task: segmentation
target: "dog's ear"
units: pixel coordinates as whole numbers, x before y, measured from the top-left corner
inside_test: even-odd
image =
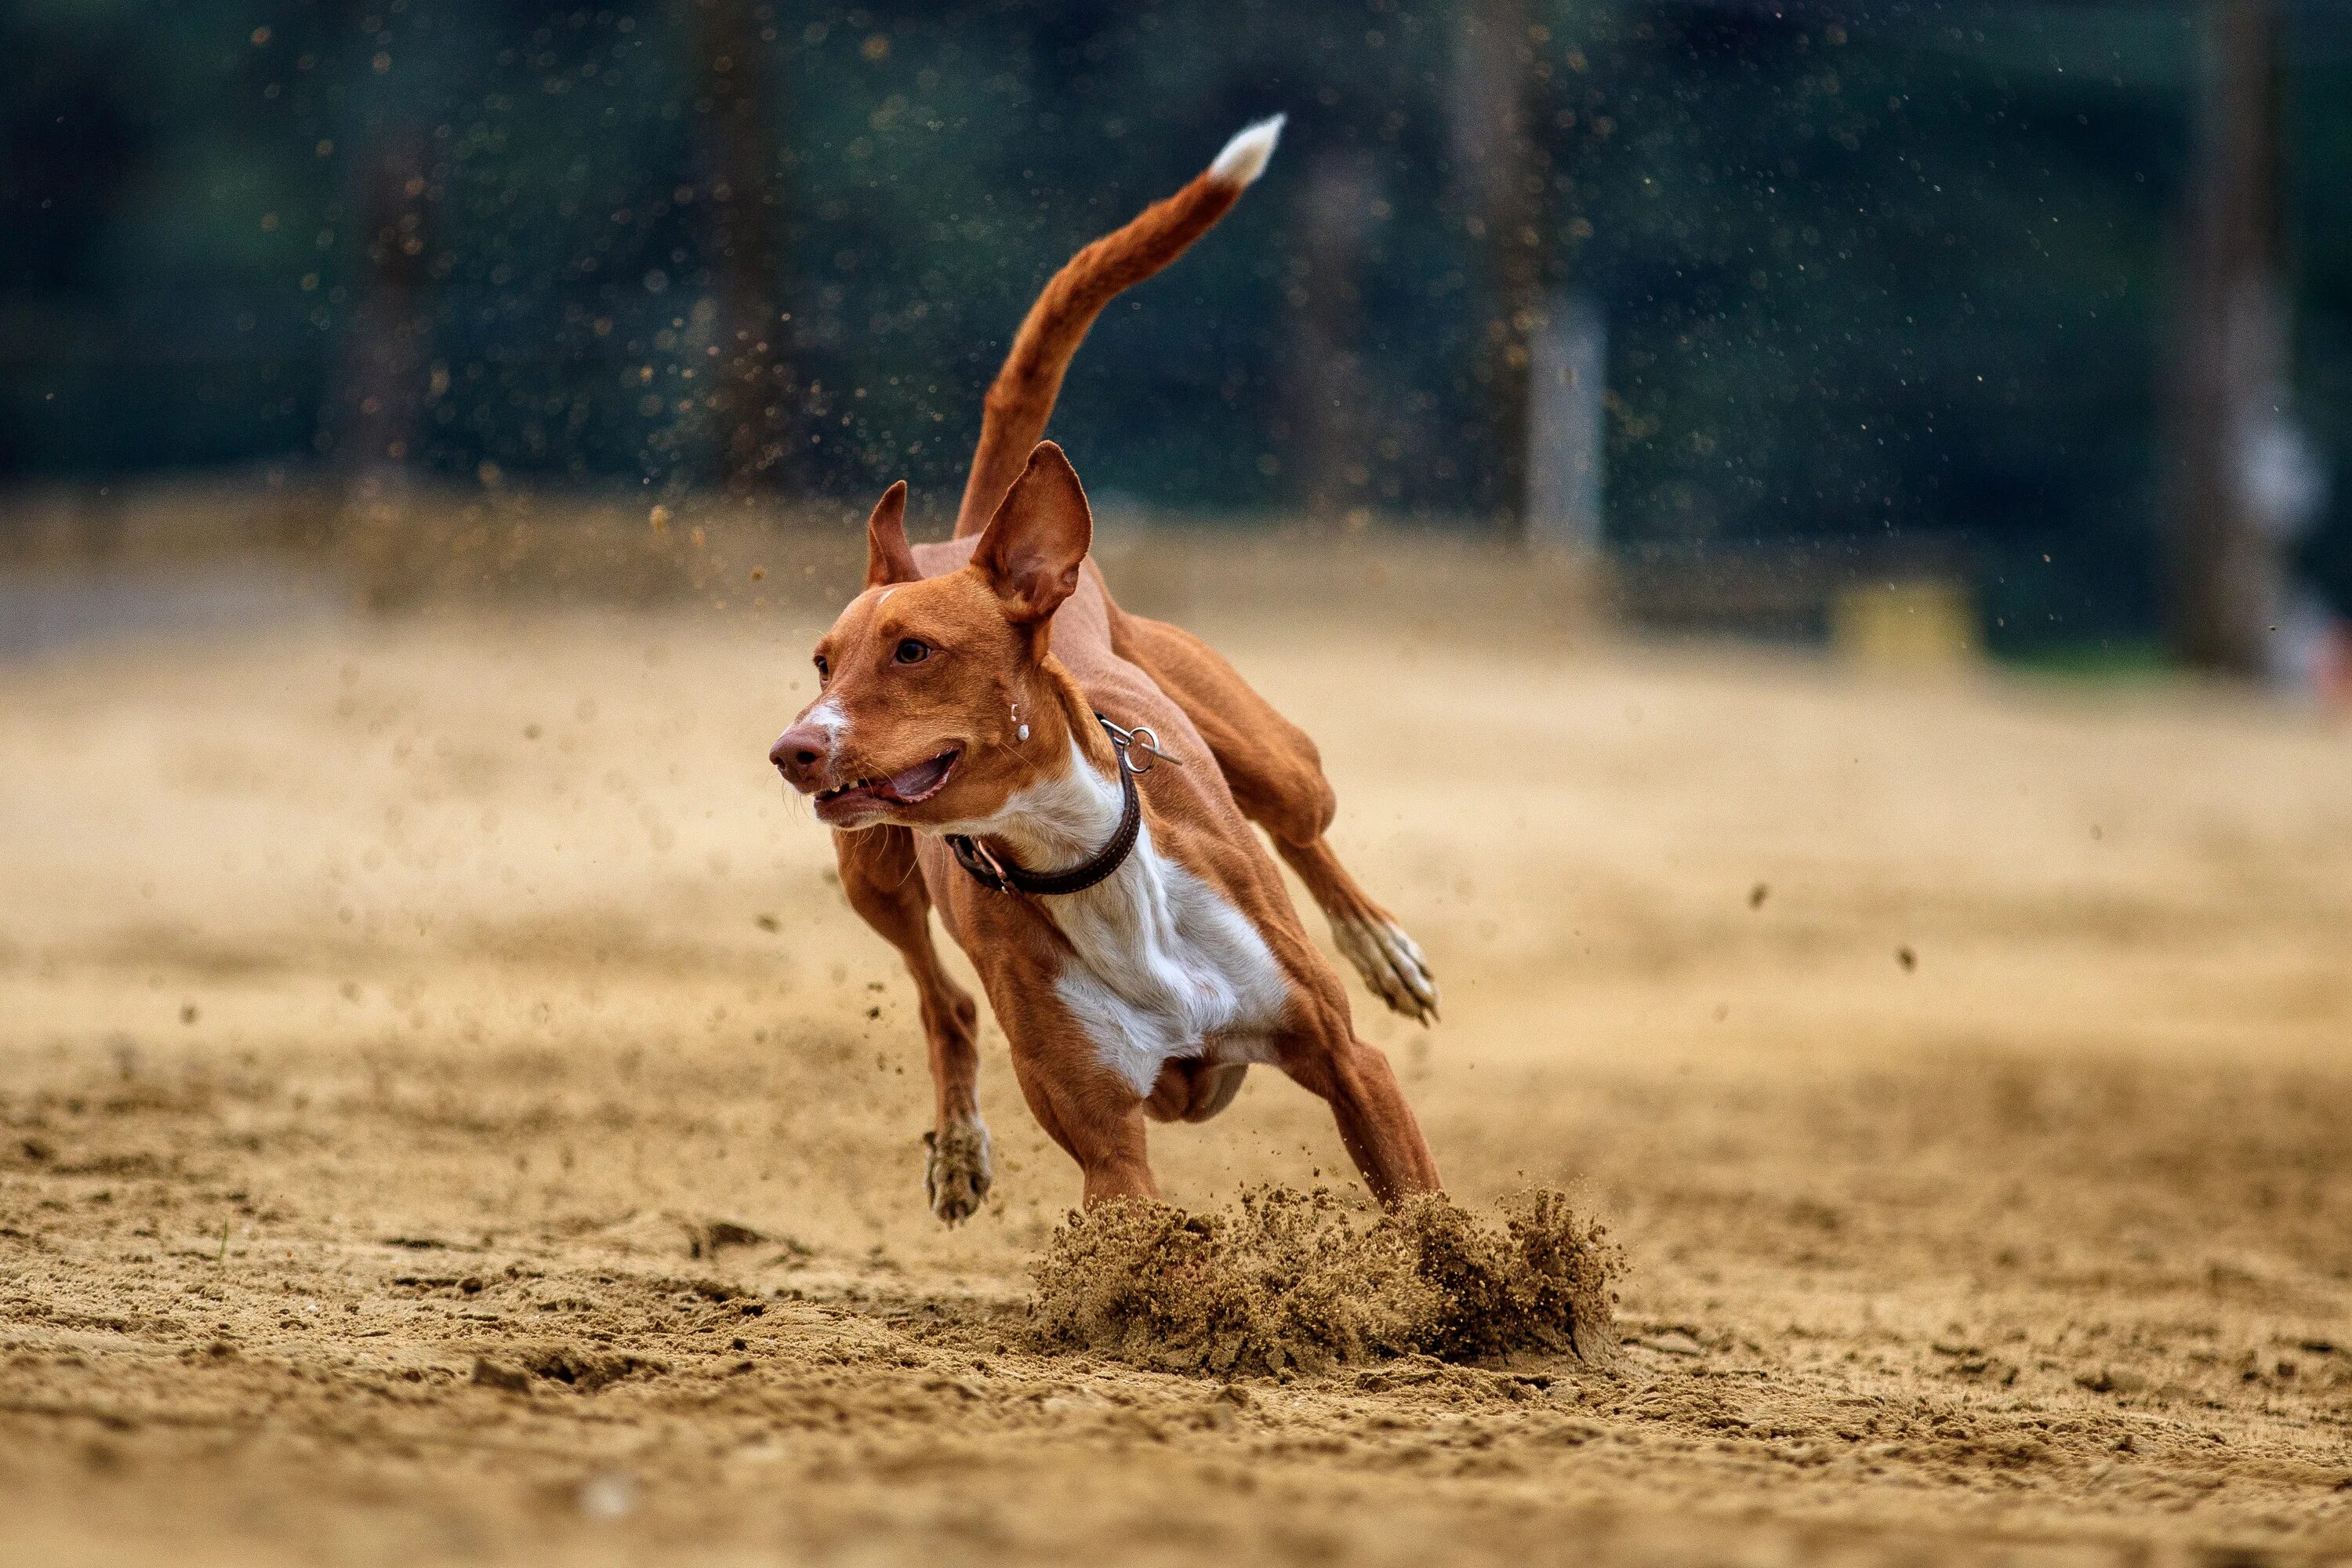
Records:
[[[1024,473],[1010,488],[981,537],[971,559],[1016,624],[1033,625],[1045,620],[1074,590],[1091,542],[1091,514],[1078,478],[1060,447],[1049,440],[1034,447]]]
[[[906,534],[904,521],[908,487],[903,479],[893,484],[874,509],[868,522],[868,556],[866,583],[867,588],[917,581],[919,576]]]

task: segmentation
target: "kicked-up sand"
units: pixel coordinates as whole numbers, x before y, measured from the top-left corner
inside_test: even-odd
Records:
[[[1172,1215],[1063,1234],[1076,1172],[1028,1119],[992,1032],[982,1067],[998,1182],[982,1215],[949,1231],[923,1205],[924,1057],[908,985],[832,886],[827,836],[778,790],[763,748],[809,693],[807,610],[454,608],[53,650],[0,677],[0,1561],[48,1563],[378,1562],[2169,1563],[2352,1558],[2352,735],[2293,709],[2189,685],[2064,686],[1994,675],[1890,684],[1799,657],[1643,648],[1479,613],[1475,583],[1419,614],[1393,585],[1355,616],[1197,595],[1189,618],[1320,742],[1342,802],[1335,844],[1427,949],[1445,991],[1444,1023],[1424,1033],[1357,993],[1361,1029],[1395,1058],[1480,1248],[1532,1204],[1597,1249],[1554,1268],[1618,1298],[1601,1354],[1547,1329],[1482,1342],[1401,1255],[1345,1253],[1377,1231],[1320,1106],[1265,1070],[1216,1121],[1153,1133]],[[1223,1237],[1223,1297],[1126,1291],[1119,1268]],[[1294,1278],[1345,1331],[1297,1354]]]

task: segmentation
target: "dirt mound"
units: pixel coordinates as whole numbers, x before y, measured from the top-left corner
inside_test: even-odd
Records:
[[[1837,1563],[1845,1568],[2352,1568],[2352,1003],[2351,740],[2293,710],[2158,683],[1850,680],[1824,666],[1632,647],[1570,658],[1493,621],[1496,654],[1442,612],[1367,615],[1338,574],[1308,625],[1221,597],[1249,560],[1163,576],[1332,761],[1349,866],[1444,967],[1447,1023],[1433,1037],[1362,1006],[1475,1223],[1297,1213],[1289,1259],[1234,1198],[1338,1154],[1321,1100],[1262,1082],[1210,1124],[1152,1131],[1160,1178],[1219,1220],[1089,1217],[1032,1283],[1078,1173],[1019,1102],[1002,1028],[981,1037],[998,1179],[978,1223],[946,1228],[924,1202],[917,1131],[934,1119],[917,1001],[897,954],[842,905],[829,837],[787,813],[757,763],[831,600],[782,553],[728,615],[461,609],[52,655],[0,673],[0,1561],[130,1568],[377,1568],[399,1542],[489,1568],[780,1558],[826,1568],[1103,1564],[1524,1568],[1578,1553],[1580,1568]],[[1602,1377],[1547,1349],[1483,1364],[1382,1356],[1385,1346],[1511,1337],[1446,1254],[1516,1256],[1490,1194],[1575,1174],[1640,1266],[1616,1277],[1615,1335],[1569,1306],[1538,1321],[1625,1366]],[[1136,1360],[1366,1360],[1278,1384],[1050,1347],[1136,1335]],[[754,626],[732,611],[781,581],[810,584]],[[864,530],[849,524],[838,569],[857,582]]]
[[[535,1381],[559,1384],[590,1394],[640,1373],[661,1374],[669,1370],[665,1363],[628,1354],[601,1354],[562,1344],[533,1347],[520,1356],[519,1363],[478,1356],[472,1366],[471,1382],[516,1393],[528,1391]]]
[[[1159,1203],[1119,1204],[1072,1217],[1057,1230],[1035,1271],[1031,1337],[1041,1349],[1087,1349],[1161,1371],[1279,1372],[1416,1354],[1470,1361],[1525,1352],[1570,1352],[1598,1364],[1614,1358],[1612,1279],[1622,1258],[1600,1226],[1580,1219],[1562,1194],[1537,1191],[1507,1202],[1498,1226],[1438,1195],[1412,1200],[1395,1212],[1367,1218],[1329,1193],[1265,1187],[1245,1194],[1237,1212],[1198,1215]]]

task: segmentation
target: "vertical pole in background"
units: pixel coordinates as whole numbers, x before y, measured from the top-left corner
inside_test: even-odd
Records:
[[[364,269],[346,342],[340,408],[325,435],[362,490],[375,491],[415,459],[426,393],[421,382],[428,344],[423,294],[431,274],[431,181],[422,134],[402,130],[383,137],[362,173],[362,209]]]
[[[1487,482],[1476,488],[1478,500],[1511,536],[1523,536],[1526,522],[1529,338],[1541,321],[1542,195],[1546,184],[1533,123],[1538,37],[1528,0],[1465,0],[1453,82],[1453,144],[1465,226],[1480,259],[1479,298],[1485,312],[1476,346],[1475,396],[1482,406],[1482,442]]]
[[[1599,310],[1589,299],[1567,294],[1551,299],[1531,340],[1526,535],[1530,547],[1584,563],[1599,557],[1603,542],[1604,421],[1602,399],[1606,385],[1606,324]]]
[[[1308,163],[1302,208],[1303,242],[1297,258],[1293,298],[1300,326],[1298,350],[1292,365],[1293,388],[1286,401],[1293,415],[1302,496],[1307,514],[1322,522],[1346,519],[1367,510],[1371,495],[1372,400],[1360,350],[1362,267],[1381,183],[1374,158],[1369,153],[1334,148],[1318,151]]]
[[[691,0],[691,32],[697,68],[697,97],[708,170],[712,251],[711,280],[719,373],[714,393],[721,481],[735,494],[775,487],[789,476],[793,387],[783,310],[782,203],[775,166],[780,142],[773,67],[777,31],[773,5],[758,0]]]
[[[2313,465],[2284,410],[2289,388],[2289,317],[2282,279],[2281,23],[2273,0],[2209,0],[2205,21],[2205,68],[2181,267],[2170,416],[2172,464],[2168,572],[2168,632],[2174,654],[2189,666],[2245,676],[2262,675],[2271,662],[2269,642],[2284,604],[2286,546],[2315,504]]]

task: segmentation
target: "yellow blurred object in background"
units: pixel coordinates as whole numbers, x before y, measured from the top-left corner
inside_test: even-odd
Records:
[[[1853,584],[1834,590],[1827,605],[1831,643],[1845,659],[1870,668],[1918,670],[1954,668],[1976,663],[1980,651],[1975,616],[1966,586],[1949,580],[1916,579]]]

